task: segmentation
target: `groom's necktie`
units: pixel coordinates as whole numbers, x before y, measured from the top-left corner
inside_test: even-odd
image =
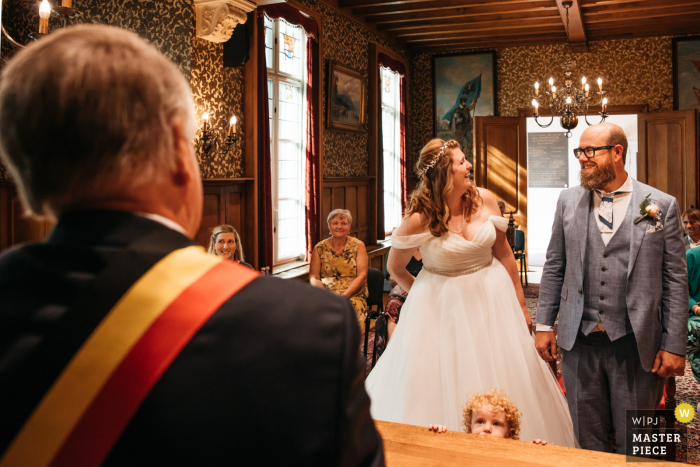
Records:
[[[622,192],[603,192],[596,189],[596,193],[601,197],[601,203],[599,207],[599,211],[598,216],[600,221],[611,231],[613,230],[613,204],[614,196]]]

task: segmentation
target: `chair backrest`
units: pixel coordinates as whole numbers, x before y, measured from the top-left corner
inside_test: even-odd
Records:
[[[515,245],[513,249],[513,250],[517,252],[521,252],[524,251],[525,245],[525,235],[523,231],[519,230],[515,230]]]
[[[387,252],[385,256],[384,273],[386,279],[388,280],[390,275],[388,271],[388,262],[389,252]]]
[[[380,270],[373,268],[368,268],[367,284],[368,288],[368,295],[367,304],[370,308],[375,305],[381,309],[383,305],[384,276]]]

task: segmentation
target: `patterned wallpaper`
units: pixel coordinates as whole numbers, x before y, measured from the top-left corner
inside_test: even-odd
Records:
[[[222,46],[192,37],[192,75],[191,86],[194,97],[198,125],[201,125],[201,114],[208,108],[211,120],[218,128],[224,128],[232,112],[237,115],[239,122],[244,120],[243,110],[244,80],[243,68],[224,68],[222,62]],[[400,54],[407,56],[402,50],[318,0],[299,0],[299,4],[323,14],[324,25],[323,41],[324,45],[324,63],[323,108],[325,121],[328,60],[333,60],[367,74],[368,64],[368,45],[370,41],[376,42]],[[324,129],[324,177],[364,176],[368,175],[368,134],[337,131]],[[240,141],[238,147],[229,155],[200,161],[203,176],[207,178],[216,177],[239,177],[243,175],[242,164],[244,141]]]
[[[649,111],[665,111],[673,109],[672,54],[671,36],[638,39],[589,42],[589,54],[571,54],[576,63],[573,75],[575,81],[586,75],[590,82],[600,77],[604,80],[604,89],[611,105],[649,104]],[[566,55],[567,47],[563,44],[497,49],[497,86],[498,112],[500,116],[517,116],[519,108],[529,108],[534,90],[534,81],[545,83],[552,74],[556,82],[563,83],[563,73],[559,65]],[[421,148],[433,137],[433,121],[432,54],[416,54],[411,58],[409,127],[412,131],[408,149],[412,163],[416,161]]]
[[[327,96],[328,60],[333,60],[340,64],[353,68],[363,73],[368,73],[369,59],[369,42],[375,42],[407,58],[407,53],[385,39],[318,0],[297,0],[301,5],[323,14],[324,75],[323,98],[324,122],[327,109]],[[366,176],[369,172],[368,139],[368,132],[358,133],[331,130],[327,128],[324,131],[324,177]]]
[[[230,178],[243,177],[244,121],[243,115],[244,79],[243,67],[223,67],[223,44],[216,44],[203,39],[196,38],[193,20],[191,36],[191,88],[194,101],[197,126],[197,137],[195,145],[203,178]],[[204,159],[202,149],[201,137],[202,116],[205,111],[209,113],[211,127],[220,131],[224,138],[232,115],[237,116],[237,130],[240,139],[228,154],[215,153]]]
[[[190,79],[191,30],[194,22],[194,13],[189,0],[73,0],[73,6],[81,11],[79,15],[69,20],[69,24],[89,23],[110,25],[127,29],[135,32],[154,45],[180,68],[185,76]],[[23,44],[29,41],[28,35],[38,32],[38,0],[4,0],[3,5],[2,18],[3,24],[10,35],[18,42]],[[1,56],[6,59],[11,57],[16,51],[3,37]],[[57,17],[50,17],[50,31],[60,27],[62,23]],[[0,163],[0,180],[8,178],[7,170]],[[52,4],[60,3],[59,0],[51,0]]]

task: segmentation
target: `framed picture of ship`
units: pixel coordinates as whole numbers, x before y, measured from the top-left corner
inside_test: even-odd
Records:
[[[329,129],[364,132],[365,79],[361,73],[351,68],[340,65],[330,60],[329,65],[327,125]]]
[[[673,53],[674,105],[674,110],[693,109],[700,109],[700,37],[695,37],[691,38],[673,38]]]

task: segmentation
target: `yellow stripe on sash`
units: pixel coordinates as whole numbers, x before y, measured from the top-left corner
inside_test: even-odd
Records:
[[[222,261],[216,257],[207,255],[201,247],[191,246],[171,253],[161,260],[134,284],[112,309],[78,351],[41,401],[0,460],[0,467],[36,466],[41,467],[49,465],[84,413],[115,369],[134,345],[168,306],[172,302],[208,271]]]

